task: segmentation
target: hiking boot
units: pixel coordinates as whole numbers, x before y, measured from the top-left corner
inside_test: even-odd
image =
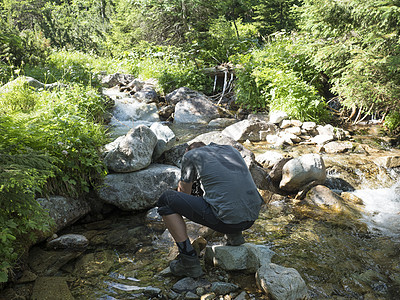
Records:
[[[171,273],[176,276],[180,276],[183,277],[185,276],[195,278],[202,276],[204,274],[201,267],[199,258],[197,256],[191,256],[183,254],[179,254],[176,260],[171,261],[170,266]]]
[[[240,232],[229,234],[225,234],[226,240],[226,245],[231,246],[238,246],[244,244],[245,242],[244,238],[241,231]]]

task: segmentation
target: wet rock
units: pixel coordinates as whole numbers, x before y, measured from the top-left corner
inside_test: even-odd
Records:
[[[133,79],[133,80],[129,82],[129,83],[122,86],[121,85],[120,91],[130,91],[135,93],[136,92],[137,92],[144,88],[145,82],[138,79]]]
[[[18,279],[17,283],[21,284],[23,283],[27,283],[35,281],[38,277],[36,274],[28,270],[24,270],[21,277]]]
[[[205,257],[205,262],[210,265],[217,266],[223,269],[228,271],[239,270],[247,270],[247,261],[248,251],[246,247],[242,246],[212,246],[206,248]]]
[[[114,147],[106,153],[104,161],[109,170],[116,172],[131,172],[143,169],[150,165],[154,149],[158,140],[156,134],[146,126],[142,125],[132,129],[123,137],[118,139],[112,143]],[[108,145],[104,148],[110,149],[110,145]]]
[[[298,300],[307,298],[308,293],[306,284],[300,275],[296,270],[292,268],[288,268],[271,263],[260,267],[256,274],[256,280],[259,287],[263,289],[266,294],[270,295],[272,299],[281,300]]]
[[[280,111],[271,111],[269,116],[270,120],[271,123],[275,124],[279,124],[284,120],[288,118],[288,116],[286,112]]]
[[[186,293],[184,299],[191,300],[197,300],[201,298],[196,294],[190,291]]]
[[[186,100],[182,100],[177,103],[175,107],[174,119],[174,123],[188,123],[207,124],[212,120],[220,117],[219,109],[215,104],[204,95],[203,96],[191,99]]]
[[[48,248],[57,249],[79,248],[82,249],[87,247],[89,243],[88,239],[85,236],[77,234],[65,234],[48,242],[47,245]]]
[[[165,190],[172,189],[176,189],[180,178],[180,169],[174,166],[157,164],[152,164],[147,168],[139,171],[128,173],[117,173],[107,175],[104,181],[104,186],[98,192],[100,199],[107,203],[114,205],[123,210],[134,211],[142,210],[154,207],[157,200]]]
[[[319,185],[312,188],[307,194],[305,201],[309,204],[317,207],[336,212],[341,212],[350,213],[350,210],[343,199],[337,194],[333,192],[328,188],[321,185]]]
[[[374,162],[378,165],[387,168],[393,168],[400,167],[400,156],[399,156],[393,155],[395,156],[381,156],[374,159]]]
[[[320,149],[323,150],[327,153],[343,153],[349,151],[351,151],[353,148],[354,147],[352,142],[338,142],[334,141],[326,144]]]
[[[217,118],[213,120],[211,120],[208,124],[208,126],[213,127],[226,127],[231,125],[238,121],[237,120],[232,118]]]
[[[282,190],[290,192],[295,192],[300,190],[306,185],[311,182],[315,181],[321,184],[325,182],[326,178],[326,171],[324,163],[322,157],[316,154],[306,154],[288,161],[282,168],[282,179],[279,186]]]
[[[34,247],[29,251],[28,263],[30,267],[35,273],[39,275],[43,275],[47,276],[54,275],[58,272],[61,267],[81,255],[84,251],[70,251],[66,250],[58,251],[45,251],[38,247]]]
[[[211,285],[211,291],[215,293],[217,295],[225,295],[235,291],[239,289],[240,288],[236,285],[232,283],[222,282],[213,282]]]
[[[206,289],[210,287],[211,283],[206,280],[201,278],[199,279],[194,279],[190,277],[185,277],[174,284],[172,288],[175,292],[180,293],[186,292],[190,291],[194,293],[195,292],[197,288],[202,287]]]
[[[35,285],[34,285],[31,299],[34,300],[59,299],[68,300],[73,300],[74,298],[70,291],[65,277],[39,277],[35,282]]]
[[[172,121],[172,114],[174,113],[175,107],[171,105],[169,105],[161,107],[159,111],[158,110],[159,117],[161,121],[166,121],[171,119]]]
[[[47,211],[50,217],[55,221],[55,225],[54,232],[56,232],[75,222],[90,212],[90,206],[85,200],[81,199],[77,199],[69,198],[61,196],[50,196],[46,198],[40,198],[36,199],[43,209]]]
[[[160,123],[156,122],[151,125],[150,128],[155,134],[156,135],[158,140],[154,149],[153,155],[153,159],[158,159],[162,154],[164,152],[168,150],[172,147],[176,140],[176,137],[173,131],[167,126],[163,125]]]
[[[349,183],[343,179],[339,177],[333,176],[328,176],[326,180],[324,185],[326,186],[332,190],[342,192],[351,192],[355,190],[355,188]]]
[[[153,103],[157,103],[158,101],[158,96],[157,92],[153,88],[149,86],[145,86],[144,88],[139,91],[135,92],[133,96],[135,98],[140,102],[147,103],[145,104]]]
[[[110,270],[114,263],[114,256],[112,250],[107,250],[98,252],[92,253],[84,255],[78,259],[75,265],[75,268],[73,272],[76,276],[83,277],[91,277],[100,275],[105,274]]]
[[[216,299],[215,296],[216,298],[216,294],[214,293],[208,293],[206,294],[201,296],[200,299],[201,300],[212,300]]]
[[[240,246],[219,246],[217,245],[206,248],[205,256],[204,258],[206,263],[212,265],[217,266],[228,271],[239,270],[246,271],[250,273],[255,273],[260,266],[264,264],[270,263],[272,255],[275,253],[267,247],[259,245],[255,245],[248,243],[246,243]]]
[[[227,127],[221,133],[225,135],[236,141],[244,141],[248,140],[253,142],[262,140],[260,134],[261,130],[265,136],[269,133],[270,134],[275,134],[277,130],[276,126],[274,124],[256,120],[245,120],[238,122]]]
[[[257,156],[256,157],[256,161],[262,165],[264,167],[269,169],[273,167],[275,165],[282,159],[284,158],[284,155],[282,153],[275,151],[271,151],[269,150]]]
[[[182,87],[173,91],[165,96],[165,100],[170,104],[175,105],[179,102],[183,100],[187,100],[201,98],[206,97],[205,95],[199,92],[190,89],[186,87]]]

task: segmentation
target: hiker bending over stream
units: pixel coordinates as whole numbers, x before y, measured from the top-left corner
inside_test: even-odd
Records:
[[[201,142],[195,142],[188,147],[182,159],[181,176],[177,191],[170,190],[163,193],[157,203],[159,213],[162,217],[165,224],[178,246],[179,252],[178,258],[170,263],[171,273],[177,276],[188,276],[196,278],[203,274],[199,259],[188,237],[186,226],[182,216],[197,223],[204,225],[214,230],[225,234],[227,239],[227,245],[236,246],[244,243],[242,231],[251,227],[258,216],[263,200],[241,155],[236,149],[228,145],[220,145],[213,143],[206,145]],[[191,195],[192,186],[196,179],[200,181],[204,193],[203,197]]]

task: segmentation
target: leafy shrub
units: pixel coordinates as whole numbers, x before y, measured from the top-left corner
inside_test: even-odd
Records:
[[[392,111],[386,116],[384,121],[384,125],[388,130],[391,133],[398,132],[400,128],[400,112],[398,111]]]
[[[34,199],[38,196],[50,194],[81,197],[92,188],[98,186],[106,172],[98,149],[107,142],[105,129],[101,123],[105,111],[104,100],[96,89],[89,86],[85,87],[79,84],[70,84],[67,88],[53,91],[35,91],[25,88],[21,81],[17,81],[13,88],[2,91],[0,107],[0,176],[0,281],[7,281],[7,271],[31,243],[26,243],[28,237],[32,243],[35,239],[34,232],[43,232],[50,228],[51,223],[46,214]],[[24,98],[33,98],[32,104],[26,105]]]
[[[54,177],[58,170],[54,164],[55,160],[49,155],[25,147],[18,143],[25,139],[25,132],[20,130],[14,120],[2,114],[0,114],[0,151],[0,253],[0,282],[6,282],[7,278],[8,270],[17,259],[21,253],[25,251],[35,240],[37,231],[46,232],[50,227],[52,223],[48,216],[39,206],[35,199],[35,194],[43,192],[43,188],[46,182],[49,178]],[[24,243],[17,243],[17,239],[21,239],[23,237]]]
[[[302,120],[307,120],[320,121],[327,120],[328,114],[325,108],[325,103],[323,98],[318,93],[317,87],[320,87],[318,79],[318,73],[312,68],[307,63],[304,55],[299,54],[296,45],[296,40],[291,37],[284,35],[275,37],[261,49],[253,50],[249,55],[238,55],[233,58],[235,63],[239,66],[235,88],[238,103],[239,103],[253,110],[284,110],[290,117]]]

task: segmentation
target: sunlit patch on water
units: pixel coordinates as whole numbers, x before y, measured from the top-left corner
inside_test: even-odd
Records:
[[[399,192],[400,182],[391,188],[373,189],[366,189],[353,191],[355,195],[363,200],[365,206],[365,210],[363,213],[363,220],[368,226],[371,232],[388,236],[400,239],[400,194]]]

